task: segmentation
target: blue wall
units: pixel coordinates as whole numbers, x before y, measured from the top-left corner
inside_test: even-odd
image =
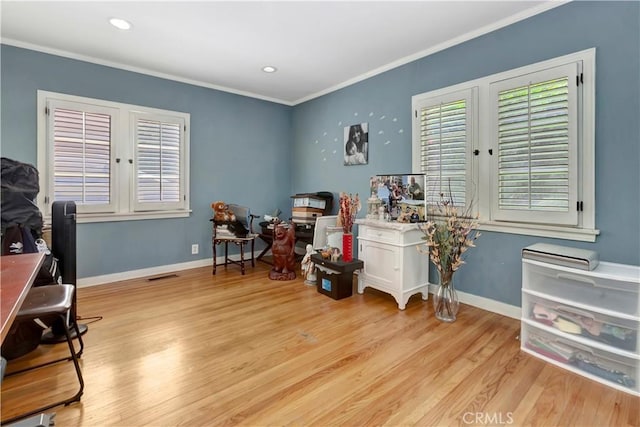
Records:
[[[292,108],[217,91],[3,45],[1,53],[1,119],[2,155],[28,162],[36,163],[36,89],[41,89],[191,113],[191,217],[184,219],[81,224],[78,231],[79,277],[87,277],[194,260],[189,245],[199,243],[204,252],[194,259],[210,257],[209,202],[219,199],[249,204],[259,214],[279,208],[286,213],[291,207],[290,194],[317,191],[368,193],[368,178],[374,174],[411,171],[411,96],[424,92],[593,47],[597,48],[596,115],[596,225],[602,232],[594,244],[487,232],[483,233],[458,274],[457,285],[462,291],[519,306],[521,281],[520,248],[542,241],[598,250],[602,260],[640,265],[640,242],[640,4],[636,2],[572,2]],[[369,164],[344,167],[342,155],[343,126],[363,122],[369,122]]]
[[[295,107],[293,114],[294,163],[292,176],[295,192],[308,191],[320,182],[330,190],[368,194],[368,179],[370,175],[411,171],[411,97],[417,94],[590,48],[596,47],[596,225],[602,233],[594,244],[497,233],[484,232],[477,242],[477,248],[470,250],[466,265],[457,273],[456,284],[461,291],[520,306],[521,268],[520,252],[523,247],[541,241],[597,250],[602,260],[640,265],[640,64],[640,2],[572,2],[528,19],[418,60],[338,91]],[[342,126],[361,122],[369,122],[369,165],[342,166]],[[432,267],[432,282],[436,281]]]
[[[191,113],[191,167],[190,182],[192,215],[188,218],[126,221],[78,225],[78,277],[82,278],[190,261],[211,257],[210,203],[216,199],[250,206],[255,213],[263,214],[278,208],[284,211],[290,209],[290,151],[291,107],[89,63],[2,45],[1,49],[1,142],[2,156],[37,165],[36,120],[36,90],[43,90]],[[200,255],[191,255],[191,243],[199,243],[201,250]]]

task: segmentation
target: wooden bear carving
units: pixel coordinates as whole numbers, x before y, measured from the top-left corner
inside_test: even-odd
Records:
[[[269,275],[270,280],[292,280],[296,278],[295,269],[296,265],[294,247],[295,249],[295,225],[292,221],[288,228],[279,223],[274,226],[274,231],[272,249],[274,263]]]

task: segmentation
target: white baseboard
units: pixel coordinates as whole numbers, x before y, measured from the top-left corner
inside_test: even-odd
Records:
[[[210,258],[174,264],[147,268],[97,276],[78,279],[77,287],[81,288],[133,279],[150,276],[154,276],[178,271],[208,266],[212,266],[212,259]]]
[[[460,302],[466,304],[488,311],[506,316],[512,318],[517,319],[521,319],[521,307],[511,305],[483,297],[459,291],[457,291]],[[429,288],[430,293],[433,294],[437,289],[438,285],[430,283]]]
[[[168,273],[190,269],[203,267],[212,265],[212,258],[207,258],[198,260],[175,264],[154,267],[111,274],[78,279],[77,287],[87,287],[121,281],[150,276],[155,276]],[[461,303],[467,304],[482,309],[516,319],[521,319],[521,308],[486,298],[463,292],[457,291]],[[429,291],[432,295],[436,290],[438,285],[429,283]],[[219,257],[217,262],[223,262],[223,258]],[[244,256],[248,257],[249,253]]]

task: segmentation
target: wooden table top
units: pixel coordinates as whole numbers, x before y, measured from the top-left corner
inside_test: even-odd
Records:
[[[0,303],[1,337],[3,342],[8,333],[12,323],[28,292],[31,287],[44,260],[44,253],[30,253],[28,254],[10,255],[0,257],[0,265],[1,269],[0,278]]]

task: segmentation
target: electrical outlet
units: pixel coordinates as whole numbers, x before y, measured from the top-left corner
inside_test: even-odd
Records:
[[[192,244],[191,249],[191,253],[194,254],[198,254],[199,252],[199,245],[197,244]]]

